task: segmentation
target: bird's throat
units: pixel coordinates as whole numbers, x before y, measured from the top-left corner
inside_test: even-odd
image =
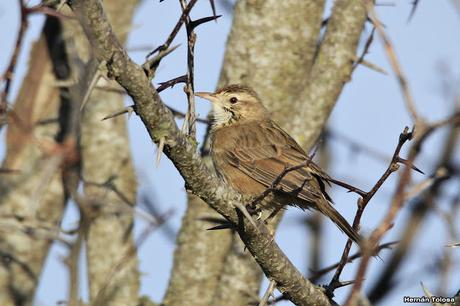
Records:
[[[213,127],[214,129],[231,125],[240,119],[238,115],[230,109],[222,107],[215,107],[213,110]]]

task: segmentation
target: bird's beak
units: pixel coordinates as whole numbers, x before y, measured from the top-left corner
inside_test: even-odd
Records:
[[[219,101],[215,94],[207,92],[195,92],[195,96],[197,96],[207,100],[211,102],[211,103],[215,103]]]

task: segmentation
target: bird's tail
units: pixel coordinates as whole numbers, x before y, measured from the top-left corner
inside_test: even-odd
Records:
[[[361,237],[352,227],[338,211],[329,203],[328,204],[325,200],[326,203],[321,203],[321,205],[317,205],[317,209],[322,213],[331,219],[348,237],[358,244],[360,243],[361,239]]]

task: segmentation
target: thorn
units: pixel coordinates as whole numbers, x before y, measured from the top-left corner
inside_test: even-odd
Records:
[[[209,0],[210,2],[211,7],[213,14],[214,17],[216,17],[216,8],[214,0]]]
[[[388,75],[388,72],[384,69],[375,64],[370,62],[366,60],[363,60],[359,63],[362,65],[376,72],[386,75]]]
[[[348,286],[355,283],[357,281],[353,280],[349,280],[351,281],[340,281],[335,285],[335,289],[343,287]]]
[[[216,225],[212,227],[207,229],[208,230],[212,230],[231,229],[235,229],[235,225],[226,219],[219,217],[202,217],[197,219],[201,221],[217,224]]]
[[[253,219],[252,217],[247,210],[245,206],[240,203],[237,203],[236,208],[238,208],[249,221],[255,228],[257,231],[258,233],[259,231],[259,229],[257,225]]]
[[[458,247],[460,246],[460,242],[455,242],[457,243],[453,243],[445,245],[445,247],[453,248]]]
[[[276,281],[275,281],[272,279],[270,279],[268,288],[267,289],[259,303],[258,306],[264,306],[268,305],[268,302],[270,298],[271,297],[275,298],[274,297],[273,293],[276,287]]]
[[[158,93],[168,88],[169,87],[171,88],[175,86],[176,84],[181,83],[186,83],[187,81],[187,75],[184,75],[177,77],[164,82],[160,82],[159,85],[160,85],[157,89],[157,91]]]
[[[128,118],[130,117],[133,112],[135,112],[135,107],[136,106],[132,105],[125,108],[124,109],[111,114],[103,118],[101,121],[104,121],[108,119],[111,119],[124,114],[127,113],[128,113]]]
[[[223,15],[215,15],[217,16],[213,16],[201,18],[197,20],[192,21],[190,24],[190,26],[192,30],[199,26],[200,25],[207,22],[214,20],[216,20],[222,16]]]
[[[414,15],[417,8],[418,3],[419,5],[419,0],[413,0],[412,3],[412,8],[410,13],[408,17],[407,23],[409,23],[412,19]]]
[[[424,284],[422,283],[424,282],[420,282],[420,284],[425,294],[428,298],[430,298],[434,295],[428,290],[430,289],[426,288]]]
[[[104,60],[97,64],[96,60],[91,60],[86,66],[87,70],[89,70],[91,74],[92,73],[91,69],[95,69],[94,74],[90,80],[83,97],[81,103],[80,108],[80,112],[83,110],[89,100],[89,98],[93,90],[100,79],[103,75],[102,71],[104,71],[104,67],[108,64]]]
[[[220,230],[229,229],[233,229],[236,227],[233,224],[229,223],[227,224],[218,225],[205,229],[209,231]]]
[[[409,167],[417,172],[421,173],[421,174],[425,175],[425,173],[417,167],[407,160],[400,157],[397,157],[397,162],[400,163],[401,163]]]
[[[157,152],[156,161],[156,165],[157,169],[160,163],[162,154],[165,142],[165,137],[161,137],[159,141]]]
[[[162,59],[177,49],[180,45],[180,44],[177,45],[167,49],[161,49],[165,46],[163,45],[159,47],[150,53],[152,54],[158,51],[158,55],[157,55],[151,59],[148,59],[142,66],[142,67],[149,78],[152,79],[155,71]]]

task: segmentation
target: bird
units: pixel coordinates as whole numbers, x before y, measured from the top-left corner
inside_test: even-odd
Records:
[[[272,212],[266,220],[271,218],[287,206],[296,206],[302,209],[315,209],[332,220],[350,239],[357,243],[361,240],[360,236],[337,210],[333,207],[331,198],[326,191],[325,183],[331,177],[315,164],[297,142],[272,119],[271,115],[256,92],[248,86],[240,84],[232,84],[221,88],[214,92],[196,92],[195,95],[211,102],[212,106],[212,119],[210,133],[210,154],[217,173],[221,180],[235,189],[243,195],[256,198],[269,191],[270,195],[266,201],[261,201],[259,209]]]

